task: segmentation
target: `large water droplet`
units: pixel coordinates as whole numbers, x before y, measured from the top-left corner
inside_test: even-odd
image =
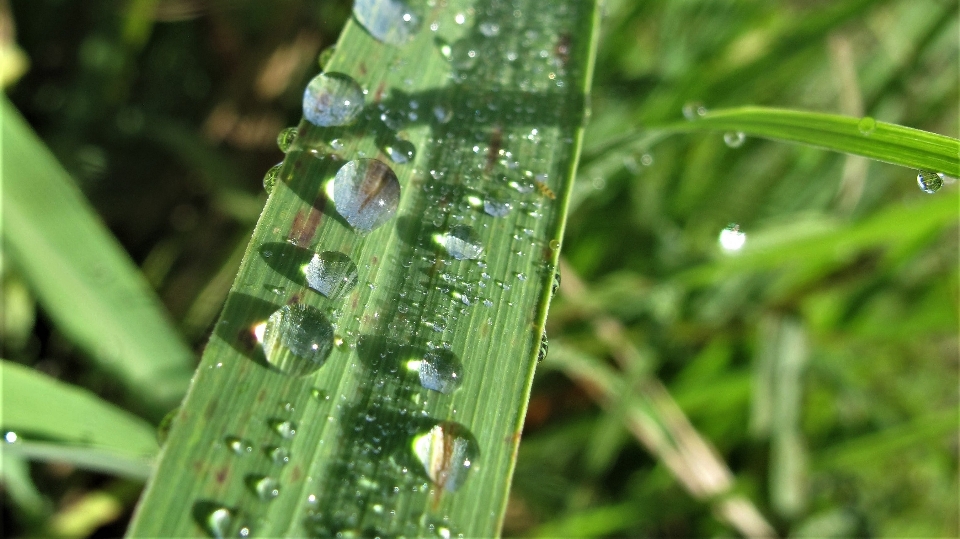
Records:
[[[295,141],[298,135],[298,127],[289,127],[280,131],[277,137],[277,143],[278,147],[283,153],[287,153]]]
[[[412,444],[413,453],[422,464],[427,475],[433,483],[450,492],[456,491],[466,480],[468,473],[479,453],[478,444],[470,432],[463,426],[452,422],[443,422],[436,425],[429,431],[414,438]]]
[[[354,0],[353,16],[373,37],[380,41],[393,45],[402,45],[408,42],[419,31],[421,24],[420,18],[403,0]]]
[[[361,233],[368,233],[386,222],[396,213],[400,196],[400,184],[395,174],[389,166],[375,159],[358,159],[346,163],[336,174],[334,184],[334,200],[337,210],[351,226]]]
[[[334,251],[325,251],[314,255],[310,261],[303,269],[309,287],[332,300],[337,300],[351,291],[358,284],[358,271],[356,265],[346,254]]]
[[[740,226],[737,224],[730,224],[721,231],[718,238],[718,242],[723,249],[727,251],[738,251],[745,245],[746,239],[746,234],[740,230]]]
[[[858,123],[857,127],[861,134],[867,136],[873,133],[876,128],[877,124],[876,120],[871,117],[863,117]]]
[[[268,476],[258,475],[250,475],[246,477],[246,483],[248,487],[261,501],[271,501],[279,495],[279,485],[278,481]]]
[[[936,193],[943,186],[944,174],[933,171],[919,171],[917,177],[918,185],[923,192],[930,194]]]
[[[464,259],[478,259],[481,255],[483,250],[473,228],[465,225],[457,225],[452,227],[448,232],[434,235],[435,241],[449,253],[454,258],[459,260]]]
[[[271,193],[279,177],[280,171],[282,167],[283,163],[281,162],[271,167],[265,174],[263,181],[263,185],[265,190],[268,194]]]
[[[390,158],[394,162],[400,164],[408,163],[414,159],[416,152],[415,146],[409,141],[401,139],[397,139],[384,145],[383,150]]]
[[[304,375],[315,371],[323,365],[332,350],[333,329],[326,317],[318,310],[307,305],[295,304],[282,307],[272,314],[266,322],[255,331],[270,365],[282,372],[293,375]]]
[[[731,148],[738,148],[742,146],[745,141],[745,134],[741,132],[728,132],[723,135],[724,144]]]
[[[685,104],[682,109],[683,116],[689,121],[693,121],[707,114],[707,109],[702,103],[696,102]]]
[[[364,99],[362,89],[352,78],[347,75],[339,73],[321,73],[312,79],[304,91],[303,104],[304,117],[311,123],[318,126],[336,126],[349,124],[359,115],[364,105]]]
[[[449,394],[459,388],[462,382],[462,365],[456,356],[451,352],[444,350],[430,350],[420,359],[409,362],[408,367],[418,371],[420,383],[424,388],[440,392],[444,394]]]

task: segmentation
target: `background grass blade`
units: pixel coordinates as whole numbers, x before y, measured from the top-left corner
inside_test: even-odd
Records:
[[[193,355],[170,324],[159,303],[137,269],[85,201],[69,177],[4,96],[0,101],[3,146],[2,173],[3,178],[2,229],[4,252],[20,271],[46,311],[60,329],[89,354],[100,367],[114,375],[136,399],[140,411],[158,419],[182,398],[193,367]]]
[[[86,390],[65,384],[31,369],[3,360],[0,364],[0,376],[2,380],[3,415],[0,424],[3,430],[16,432],[20,441],[47,440],[70,445],[82,445],[126,457],[140,458],[153,456],[157,452],[156,431],[147,422],[103,400]]]
[[[131,536],[200,536],[217,508],[230,512],[229,534],[248,526],[254,534],[328,536],[342,533],[489,537],[499,533],[526,404],[539,349],[579,143],[595,42],[596,9],[592,2],[566,1],[544,6],[531,0],[504,5],[481,2],[452,2],[416,14],[422,27],[410,43],[399,48],[378,42],[354,20],[345,28],[326,70],[348,74],[367,90],[366,106],[355,126],[319,128],[303,122],[265,208],[191,390],[177,418],[131,528]],[[397,217],[365,237],[358,236],[334,210],[322,187],[347,160],[365,156],[392,162],[385,145],[408,139],[417,154],[412,162],[391,163],[403,186]],[[283,305],[300,302],[321,309],[336,325],[337,349],[317,373],[297,379],[268,368],[250,329]],[[469,461],[469,477],[456,492],[439,476],[451,463],[419,461],[411,446],[415,437],[439,426],[475,439],[479,452]],[[360,285],[342,301],[331,301],[306,288],[299,264],[321,249],[345,252],[357,263]],[[431,350],[460,358],[462,386],[449,396],[424,389],[408,363]],[[477,260],[453,258],[436,240],[455,226],[472,226],[483,250]],[[276,480],[278,496],[265,502],[251,486],[265,476]],[[228,449],[227,436],[257,449],[243,458]],[[282,467],[267,458],[277,447],[289,452],[290,462]],[[484,205],[507,203],[505,215]],[[380,2],[388,14],[396,4]]]

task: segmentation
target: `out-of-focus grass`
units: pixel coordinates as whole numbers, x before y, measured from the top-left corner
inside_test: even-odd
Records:
[[[589,292],[581,301],[559,295],[548,322],[548,334],[562,349],[607,362],[618,356],[596,320],[612,318],[643,361],[602,365],[629,380],[652,379],[667,389],[701,437],[712,444],[733,475],[734,491],[750,500],[782,536],[957,536],[958,526],[956,418],[958,353],[957,185],[949,182],[934,196],[919,192],[911,169],[748,137],[740,148],[728,148],[718,132],[637,141],[615,154],[599,152],[629,130],[681,121],[683,104],[700,101],[708,109],[758,105],[861,116],[957,137],[957,3],[936,0],[730,1],[607,1],[584,156],[562,252]],[[67,168],[159,292],[169,310],[200,346],[227,288],[223,284],[262,204],[261,173],[281,159],[272,138],[300,116],[298,97],[319,48],[333,40],[349,13],[349,4],[291,1],[230,4],[160,1],[154,14],[108,2],[12,4],[18,42],[30,59],[30,70],[8,94]],[[511,534],[708,536],[729,533],[707,502],[690,495],[667,466],[637,441],[623,420],[623,407],[600,407],[584,383],[560,371],[543,371],[535,383],[505,530]],[[5,357],[94,390],[123,405],[125,395],[102,372],[89,368],[34,303],[15,267],[3,266]],[[65,513],[68,495],[112,492],[102,476],[53,465],[32,465],[33,491],[21,463],[5,465],[4,478],[13,478],[4,510],[24,532],[46,529],[29,515],[43,515],[45,502]],[[747,237],[740,252],[725,252],[716,244],[721,229],[734,222]],[[101,534],[117,535],[125,523],[91,503]]]

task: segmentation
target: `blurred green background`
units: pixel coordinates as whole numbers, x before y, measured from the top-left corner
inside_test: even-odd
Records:
[[[947,0],[648,0],[609,0],[605,5],[586,141],[564,245],[563,282],[548,319],[550,354],[537,373],[506,522],[506,535],[686,537],[729,537],[751,511],[722,516],[730,491],[741,497],[781,535],[820,537],[954,537],[958,535],[958,227],[956,219],[910,219],[959,202],[956,182],[929,196],[916,188],[915,171],[797,146],[749,139],[730,148],[720,134],[679,136],[649,146],[640,141],[608,150],[608,142],[633,129],[681,120],[684,104],[699,103],[708,108],[755,104],[865,116],[956,137],[958,129],[958,4]],[[350,1],[115,0],[111,1],[16,0],[0,3],[0,44],[5,78],[26,69],[5,91],[51,149],[141,269],[194,349],[202,350],[264,201],[262,174],[282,158],[275,135],[299,120],[302,87],[319,69],[316,55],[333,42],[350,14]],[[123,533],[141,485],[59,464],[34,464],[29,471],[40,498],[4,495],[3,520],[7,536],[69,535],[109,537]],[[131,408],[115,381],[91,365],[38,307],[17,267],[3,263],[3,356]],[[718,243],[719,232],[732,223],[747,236],[742,251],[725,251]],[[603,389],[592,376],[613,372],[620,383]],[[670,448],[656,443],[656,431],[683,437]],[[710,476],[726,486],[711,491]]]

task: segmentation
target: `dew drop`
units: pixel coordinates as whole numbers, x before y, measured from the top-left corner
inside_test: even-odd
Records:
[[[330,45],[321,51],[318,56],[318,64],[321,70],[325,70],[336,49],[336,45]]]
[[[339,299],[354,289],[358,283],[358,271],[356,265],[346,254],[335,251],[324,251],[313,255],[309,263],[304,266],[303,270],[309,287],[332,300]]]
[[[484,22],[479,25],[479,29],[482,34],[487,37],[496,37],[500,32],[500,27],[498,24],[491,22]]]
[[[321,73],[312,79],[305,89],[303,99],[303,113],[307,121],[318,126],[337,126],[349,124],[359,115],[364,105],[364,99],[362,89],[350,76],[340,73]]]
[[[550,249],[550,250],[555,251],[559,249],[560,247],[560,243],[558,240],[554,239],[550,241],[548,245]]]
[[[319,401],[323,401],[327,399],[328,395],[325,391],[318,388],[314,388],[310,390],[311,397]]]
[[[742,146],[745,141],[745,134],[742,132],[728,132],[723,135],[724,144],[731,148],[738,148]]]
[[[944,174],[933,171],[918,171],[917,180],[918,185],[923,192],[930,194],[936,193],[943,186]]]
[[[253,451],[253,446],[247,441],[235,436],[229,436],[224,439],[224,443],[227,449],[239,456],[247,455]]]
[[[463,484],[474,461],[479,454],[478,444],[470,432],[462,425],[452,422],[443,422],[434,426],[431,430],[415,437],[412,442],[412,449],[414,454],[424,467],[425,472],[432,482],[445,490],[452,492],[457,490]]]
[[[445,394],[449,394],[459,388],[462,382],[462,365],[458,358],[451,352],[446,350],[430,350],[420,359],[409,362],[408,368],[418,371],[420,383],[425,388]]]
[[[537,363],[541,363],[547,356],[549,346],[546,332],[545,328],[541,336],[540,346],[539,346]]]
[[[271,167],[266,173],[263,179],[263,185],[265,190],[268,194],[271,193],[278,180],[281,168],[283,163],[281,162]]]
[[[278,466],[283,466],[289,463],[290,459],[289,451],[287,449],[280,447],[267,447],[263,450],[272,463]]]
[[[8,431],[4,433],[4,442],[9,444],[13,444],[18,443],[20,439],[17,433],[13,431]]]
[[[434,235],[435,241],[449,253],[454,258],[459,260],[466,259],[476,259],[481,256],[483,249],[475,232],[472,227],[465,225],[457,225],[450,228],[448,232]]]
[[[169,435],[171,428],[181,408],[177,407],[167,413],[161,420],[157,427],[156,435],[157,437],[158,445],[164,445]]]
[[[505,201],[501,201],[488,198],[483,201],[484,212],[494,217],[503,217],[509,214],[512,208],[512,203]]]
[[[333,329],[326,317],[318,310],[307,305],[295,304],[282,307],[272,314],[261,329],[255,331],[270,365],[282,372],[293,375],[304,375],[315,371],[323,365],[332,350]]]
[[[722,249],[726,251],[738,251],[744,246],[747,238],[745,233],[740,230],[740,226],[737,224],[730,224],[721,231],[718,238],[718,241]]]
[[[702,103],[696,102],[685,104],[682,109],[683,116],[689,121],[693,121],[706,115],[707,111],[706,107]]]
[[[292,439],[296,434],[296,424],[291,421],[287,420],[274,419],[269,422],[270,427],[280,436],[285,439]]]
[[[271,501],[279,495],[279,485],[278,481],[268,476],[256,475],[248,475],[246,478],[246,483],[249,489],[262,501]]]
[[[298,127],[289,127],[280,131],[277,137],[277,143],[278,147],[283,153],[287,153],[297,138],[298,134]]]
[[[370,232],[385,223],[395,214],[399,204],[400,185],[395,173],[386,164],[374,159],[357,159],[349,162],[339,169],[334,179],[334,201],[337,210],[352,227],[362,234]]]
[[[415,146],[409,141],[401,139],[398,139],[383,146],[383,150],[394,163],[403,164],[410,162],[414,159],[416,152]]]
[[[410,41],[419,30],[421,25],[420,19],[406,3],[400,0],[355,0],[353,10],[354,17],[374,38],[382,42],[393,45],[402,45]]]
[[[858,123],[857,127],[859,131],[862,135],[868,136],[872,134],[876,129],[877,123],[875,119],[871,117],[863,117]]]
[[[195,507],[195,515],[199,523],[210,536],[216,539],[226,538],[232,534],[230,532],[233,525],[234,518],[234,514],[232,510],[225,507],[214,507],[210,504],[206,502],[199,502]]]

